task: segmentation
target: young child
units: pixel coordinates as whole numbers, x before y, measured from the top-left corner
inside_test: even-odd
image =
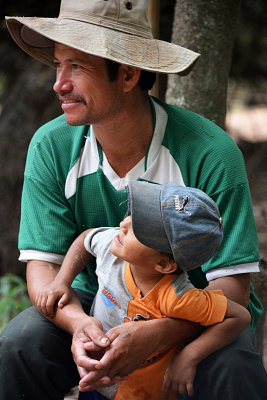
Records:
[[[194,288],[188,279],[186,272],[203,264],[212,257],[221,243],[223,236],[222,221],[217,206],[206,194],[199,190],[170,183],[159,185],[136,181],[131,181],[128,186],[129,209],[131,214],[122,221],[119,228],[104,228],[90,229],[82,233],[74,242],[67,253],[60,270],[53,283],[43,289],[37,297],[37,308],[45,315],[53,315],[55,302],[58,301],[58,307],[62,308],[68,302],[70,286],[74,278],[85,266],[92,256],[96,256],[99,287],[92,308],[92,315],[102,322],[104,333],[113,327],[128,321],[136,321],[168,317],[190,320],[209,327],[196,339],[179,350],[174,347],[162,354],[152,354],[149,359],[126,379],[111,387],[98,390],[108,398],[117,400],[128,399],[150,399],[157,400],[173,398],[174,392],[183,393],[187,390],[189,396],[193,395],[193,382],[197,364],[213,352],[232,342],[250,322],[250,314],[245,308],[227,299],[221,291],[208,291]]]

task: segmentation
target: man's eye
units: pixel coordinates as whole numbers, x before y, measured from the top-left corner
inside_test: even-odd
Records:
[[[75,69],[80,69],[81,67],[81,66],[76,64],[72,64],[72,68]]]
[[[61,64],[59,62],[55,61],[54,60],[54,64],[55,68],[59,68]]]

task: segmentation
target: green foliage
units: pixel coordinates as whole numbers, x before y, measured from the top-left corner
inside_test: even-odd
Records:
[[[20,312],[26,308],[30,306],[30,301],[27,292],[27,287],[25,281],[17,275],[12,274],[8,273],[10,274],[6,274],[0,278],[0,331],[2,331],[8,322],[13,318]]]

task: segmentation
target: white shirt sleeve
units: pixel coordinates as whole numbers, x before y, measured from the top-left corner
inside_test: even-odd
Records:
[[[20,252],[19,261],[24,262],[26,262],[30,260],[37,260],[49,262],[61,265],[64,259],[64,255],[57,254],[53,253],[49,253],[37,250],[34,250],[28,249],[26,250],[21,250]]]
[[[214,269],[206,273],[206,277],[207,281],[209,281],[222,277],[239,274],[260,272],[259,265],[258,261],[254,263],[249,263],[226,267]]]

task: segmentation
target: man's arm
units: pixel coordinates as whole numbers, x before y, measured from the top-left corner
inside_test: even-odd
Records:
[[[154,352],[160,352],[166,350],[175,344],[182,345],[198,336],[203,331],[203,327],[196,323],[183,320],[168,318],[162,318],[141,322],[128,322],[113,328],[105,334],[111,343],[101,360],[106,375],[113,379],[119,377],[124,377],[131,373],[138,367]],[[94,371],[85,374],[80,383],[79,387],[80,391],[90,391],[95,389],[100,386],[97,379],[97,375]],[[84,348],[90,352],[90,343],[85,343]],[[85,362],[82,367],[89,369]]]
[[[246,273],[244,274],[240,274],[223,277],[210,281],[206,289],[209,290],[217,289],[221,289],[226,297],[231,300],[245,307],[246,308],[248,306],[250,293],[250,274]]]
[[[98,350],[104,348],[109,345],[109,340],[104,334],[102,328],[101,323],[94,318],[85,314],[78,298],[73,289],[68,304],[62,309],[57,308],[54,316],[47,318],[55,325],[69,333],[73,336],[72,347],[73,356],[78,368],[80,375],[83,376],[82,366],[85,362],[89,370],[97,370],[97,378],[100,384],[107,384],[111,382],[108,378],[103,376],[101,363],[96,359],[89,358],[84,347],[84,343],[91,340],[99,345]],[[27,282],[29,295],[33,304],[36,305],[35,302],[36,296],[42,287],[51,283],[55,278],[60,268],[60,265],[38,260],[32,260],[27,262]]]
[[[112,342],[101,361],[105,369],[105,374],[112,378],[115,376],[125,376],[134,371],[137,367],[141,365],[149,355],[156,351],[163,351],[174,345],[182,345],[196,338],[202,332],[204,328],[198,324],[183,320],[164,318],[138,323],[134,322],[130,322],[111,329],[106,334]],[[246,307],[249,299],[249,285],[250,279],[249,274],[241,274],[232,276],[224,277],[211,281],[206,289],[221,289],[228,298]],[[85,375],[80,383],[80,391],[93,390],[99,386],[94,372]],[[90,352],[90,342],[84,347]],[[84,367],[86,370],[86,363]]]

